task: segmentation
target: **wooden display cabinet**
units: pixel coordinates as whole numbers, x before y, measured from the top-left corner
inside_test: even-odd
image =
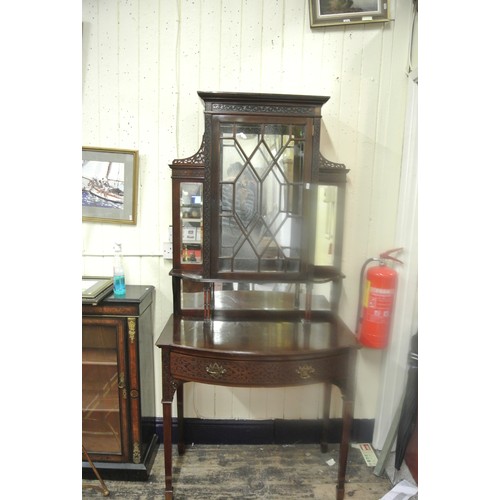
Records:
[[[197,92],[205,105],[205,131],[201,147],[193,157],[174,160],[172,164],[173,216],[173,261],[172,278],[174,311],[156,344],[162,351],[164,442],[166,486],[164,498],[173,499],[172,450],[172,401],[176,393],[180,452],[184,453],[183,430],[183,383],[192,382],[242,387],[268,387],[324,383],[322,451],[326,451],[332,383],[341,389],[343,400],[343,430],[340,450],[337,499],[343,498],[349,439],[354,399],[354,370],[358,344],[354,335],[337,315],[342,279],[341,265],[346,171],[345,165],[328,161],[319,153],[321,109],[328,97],[267,94]]]
[[[154,287],[127,285],[125,297],[115,298],[113,294],[94,305],[82,304],[82,443],[103,478],[130,480],[144,480],[148,478],[156,450],[157,438],[154,427],[155,408],[154,403],[153,334]],[[88,461],[83,458],[82,473],[84,478],[93,478],[94,474]]]

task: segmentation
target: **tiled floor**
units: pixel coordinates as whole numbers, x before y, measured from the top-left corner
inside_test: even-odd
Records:
[[[338,451],[338,445],[330,445],[331,451],[325,454],[320,453],[318,444],[295,444],[291,445],[194,445],[187,447],[185,456],[179,457],[174,447],[174,500],[283,499],[335,500]],[[345,500],[380,500],[399,480],[408,479],[414,483],[404,463],[400,471],[394,471],[394,455],[389,458],[386,472],[380,477],[373,474],[374,468],[366,465],[359,449],[351,448],[349,455]],[[163,449],[160,445],[148,482],[117,481],[105,480],[111,498],[125,500],[160,500],[164,498]],[[82,500],[103,496],[101,492],[93,489],[83,489]],[[84,484],[98,484],[97,481],[82,480]],[[330,459],[336,461],[332,466],[326,462]]]

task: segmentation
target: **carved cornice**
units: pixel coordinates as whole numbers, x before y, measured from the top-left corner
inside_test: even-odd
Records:
[[[211,107],[211,112],[219,112],[250,113],[279,113],[287,115],[312,115],[313,111],[311,107],[299,106],[268,105],[244,104],[216,103],[213,103]]]

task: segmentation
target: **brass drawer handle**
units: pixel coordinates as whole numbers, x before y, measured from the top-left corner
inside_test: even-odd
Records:
[[[309,379],[316,372],[315,368],[309,365],[301,365],[295,370],[301,379]]]
[[[206,367],[206,372],[211,376],[214,378],[219,379],[226,373],[226,369],[217,363],[212,363]]]

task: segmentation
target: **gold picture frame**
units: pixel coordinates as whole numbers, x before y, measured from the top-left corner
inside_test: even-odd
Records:
[[[375,23],[385,22],[389,21],[389,0],[309,0],[310,16],[310,24],[311,28],[354,24]]]
[[[138,161],[139,156],[137,150],[121,149],[113,149],[98,147],[82,147],[82,220],[86,222],[97,222],[136,225],[137,219]]]

